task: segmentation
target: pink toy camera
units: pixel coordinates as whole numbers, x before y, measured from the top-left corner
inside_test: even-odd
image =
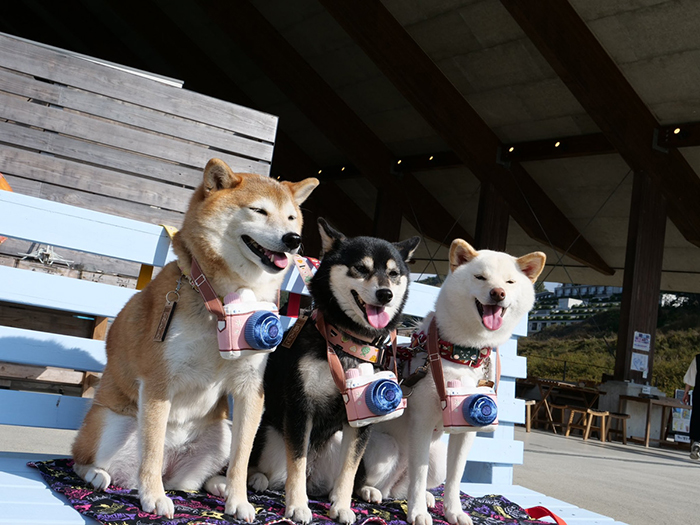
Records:
[[[402,415],[407,404],[393,372],[387,371],[374,372],[374,366],[369,363],[362,363],[356,368],[349,369],[345,372],[347,393],[343,396],[345,401],[348,420],[350,426],[359,427],[378,422],[393,419]]]
[[[463,387],[460,380],[452,380],[447,382],[446,395],[447,406],[442,410],[444,431],[448,433],[457,433],[469,431],[490,432],[494,431],[498,423],[497,397],[493,389],[485,386],[479,387]]]
[[[272,352],[282,340],[283,334],[283,329],[279,318],[277,306],[272,302],[252,301],[243,300],[248,297],[245,292],[240,294],[236,293],[227,294],[224,299],[224,311],[226,315],[226,321],[219,321],[218,330],[218,340],[220,355],[226,359],[236,359],[242,356],[265,352]],[[250,295],[254,300],[254,295],[251,290]]]

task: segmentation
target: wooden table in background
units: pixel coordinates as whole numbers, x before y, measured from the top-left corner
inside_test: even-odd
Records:
[[[623,410],[625,402],[636,402],[646,404],[647,408],[646,418],[645,435],[643,439],[645,447],[649,447],[649,441],[661,441],[664,439],[668,422],[668,410],[675,408],[689,408],[689,405],[683,404],[679,399],[664,397],[656,398],[625,395],[620,395],[618,412],[626,412]],[[662,415],[661,426],[659,435],[660,439],[650,439],[651,415],[653,406],[662,406]],[[642,438],[630,438],[640,440]]]
[[[537,420],[538,413],[541,408],[545,408],[546,419],[543,424],[551,426],[552,430],[556,434],[550,403],[554,400],[555,404],[574,405],[584,408],[592,408],[598,399],[600,393],[597,389],[588,387],[583,387],[576,384],[562,381],[546,379],[537,379],[535,382],[540,392],[540,399],[534,407],[532,411],[532,419],[531,423]]]

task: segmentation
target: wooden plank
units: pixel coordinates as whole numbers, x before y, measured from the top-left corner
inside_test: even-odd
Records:
[[[34,306],[39,306],[96,316],[115,317],[128,300],[134,295],[135,291],[128,289],[103,284],[28,271],[0,266],[0,281],[3,285],[0,289],[0,301],[12,302]]]
[[[0,390],[0,405],[4,408],[0,413],[0,424],[19,425],[23,426],[68,429],[74,430],[78,429],[89,406],[91,400],[84,398],[32,392],[22,392],[6,390]]]
[[[382,141],[304,59],[248,1],[236,0],[229,2],[203,2],[202,6],[227,37],[239,45],[290,99],[350,160],[377,189],[406,187],[414,199],[421,204],[423,213],[430,217],[429,221],[416,223],[413,209],[404,197],[400,199],[404,217],[426,235],[438,241],[442,241],[447,231],[452,231],[455,237],[470,238],[469,234],[420,183],[413,175],[406,173],[401,180],[390,172],[395,156]],[[247,23],[234,28],[226,21],[243,17]]]
[[[139,105],[145,105],[153,109],[233,131],[254,138],[273,143],[275,138],[277,117],[168,85],[105,65],[94,63],[72,55],[65,51],[38,45],[0,33],[0,64],[9,69],[35,76]]]
[[[500,140],[450,81],[382,4],[372,0],[357,0],[351,3],[334,0],[320,0],[322,4],[412,105],[463,161],[476,177],[485,182],[492,182],[510,207],[510,213],[528,235],[546,245],[552,244],[555,249],[606,275],[611,275],[615,272],[604,260],[520,164],[513,163],[508,170],[494,162]],[[537,217],[531,212],[537,210]]]
[[[26,149],[36,150],[76,161],[131,174],[147,180],[153,180],[194,188],[202,182],[203,169],[185,166],[110,147],[73,138],[67,136],[5,122],[0,122],[0,142],[17,146]]]
[[[219,157],[238,171],[258,173],[265,175],[269,174],[269,164],[233,155],[217,150],[212,151],[209,147],[125,126],[117,126],[112,122],[94,118],[58,108],[34,103],[14,96],[0,94],[0,118],[85,140],[146,155],[196,168],[203,169],[209,159],[213,157]]]
[[[70,313],[21,305],[4,303],[0,303],[0,326],[39,331],[44,331],[50,329],[54,333],[83,338],[91,336],[93,320],[87,319],[81,319]]]
[[[163,227],[54,202],[9,192],[0,192],[0,233],[13,237],[102,255],[154,266],[163,266],[175,258],[170,248],[170,238]]]
[[[97,167],[26,150],[5,146],[0,161],[0,169],[5,173],[61,186],[88,193],[101,195],[182,213],[187,209],[192,190]]]
[[[680,152],[674,148],[665,153],[652,147],[652,137],[660,124],[589,28],[569,2],[550,0],[531,2],[527,0],[501,0],[501,2],[630,167],[636,171],[646,171],[655,179],[669,204],[668,215],[687,240],[695,245],[700,246],[700,183],[700,179]]]
[[[105,343],[101,341],[84,338],[23,329],[4,326],[0,326],[0,361],[29,365],[59,367],[82,371],[101,372],[106,364]]]
[[[7,179],[18,189],[16,192],[35,197],[89,209],[153,224],[165,224],[181,228],[185,213],[162,209],[157,207],[75,190],[68,188],[12,175],[7,175]],[[0,251],[4,248],[0,245]]]
[[[16,74],[6,70],[0,70],[0,91],[31,98],[33,102],[43,102],[109,120],[113,122],[157,132],[166,135],[216,148],[235,155],[242,155],[267,162],[271,162],[273,149],[272,144],[250,139],[221,129],[171,115],[165,115],[143,106],[126,103],[74,88],[40,81],[28,76]]]
[[[62,383],[76,385],[82,384],[84,376],[82,372],[57,368],[50,368],[42,366],[37,366],[19,365],[0,361],[0,377],[10,379],[42,381],[56,383]]]

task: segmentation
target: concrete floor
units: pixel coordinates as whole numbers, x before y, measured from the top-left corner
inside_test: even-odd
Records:
[[[516,427],[515,438],[524,442],[524,464],[514,467],[514,483],[631,525],[672,525],[700,523],[698,505],[700,481],[700,462],[691,460],[687,451],[653,447],[647,448],[638,444],[604,443],[592,438],[584,442],[581,437],[555,435],[550,431],[533,431],[527,434],[522,427]]]
[[[516,427],[515,438],[524,442],[524,464],[514,468],[514,483],[577,506],[632,525],[671,525],[700,523],[698,516],[698,488],[700,484],[700,463],[689,459],[688,452],[654,447],[648,449],[636,444],[604,443],[594,439],[585,442],[579,437],[572,436],[568,438],[548,432],[535,430],[527,434],[522,427]],[[4,426],[0,424],[0,451],[68,455],[75,431]]]

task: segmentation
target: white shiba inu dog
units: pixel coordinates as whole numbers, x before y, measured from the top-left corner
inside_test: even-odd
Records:
[[[299,206],[319,183],[312,177],[297,183],[281,182],[259,175],[234,173],[222,160],[211,159],[204,170],[203,183],[193,195],[181,230],[174,236],[173,247],[179,261],[168,264],[146,288],[131,299],[113,322],[106,341],[108,360],[100,386],[74,444],[75,472],[99,490],[113,483],[126,488],[138,488],[143,511],[173,518],[174,506],[163,490],[198,490],[206,483],[207,491],[226,498],[225,512],[245,521],[252,521],[256,512],[247,500],[246,479],[248,460],[263,408],[263,376],[268,353],[260,352],[233,359],[221,359],[217,339],[217,319],[200,295],[207,281],[212,289],[213,303],[222,303],[216,296],[244,290],[258,301],[274,302],[288,261],[288,254],[297,252],[301,242],[302,215]],[[166,335],[155,337],[163,322],[166,299],[177,300]],[[232,425],[227,421],[229,393],[236,399]],[[199,275],[196,262],[206,278],[188,285],[187,276]],[[230,460],[227,478],[216,475]]]
[[[517,258],[504,253],[487,250],[475,251],[465,240],[457,239],[451,243],[449,257],[451,272],[441,287],[433,313],[426,317],[414,336],[410,350],[413,355],[409,370],[405,370],[404,377],[410,376],[420,365],[430,366],[427,355],[431,324],[437,328],[436,341],[445,382],[459,380],[463,388],[475,391],[480,381],[496,381],[496,363],[491,358],[491,350],[506,342],[522,317],[530,310],[534,302],[534,283],[544,267],[546,256],[539,251]],[[367,485],[373,486],[387,496],[408,499],[408,522],[417,525],[431,525],[432,519],[426,508],[434,501],[425,488],[429,485],[434,486],[443,472],[437,463],[445,460],[444,449],[438,445],[443,430],[450,432],[447,456],[444,509],[446,519],[450,524],[471,525],[472,521],[461,508],[459,484],[477,428],[444,426],[441,401],[433,374],[429,372],[414,385],[406,411],[402,418],[377,424],[364,459]]]

